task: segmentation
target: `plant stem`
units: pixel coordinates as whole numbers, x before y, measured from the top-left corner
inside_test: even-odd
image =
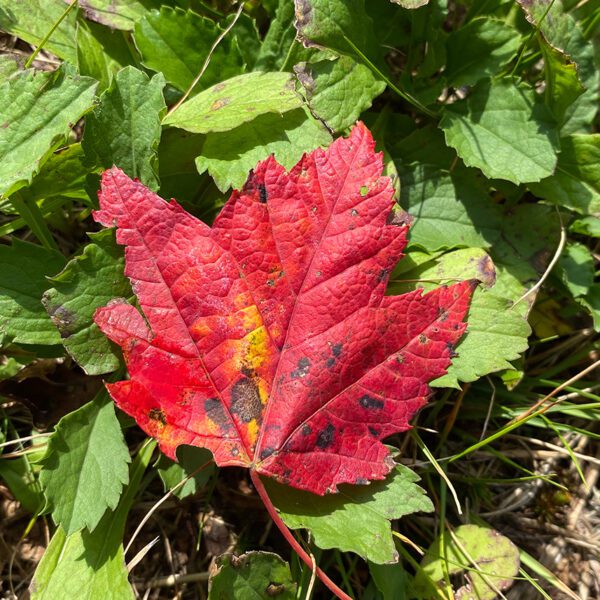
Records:
[[[251,469],[250,473],[252,481],[257,491],[273,521],[289,544],[307,566],[314,571],[322,582],[335,596],[341,600],[352,600],[352,598],[343,591],[318,567],[313,562],[310,557],[300,545],[283,521],[272,503],[264,486],[259,476],[255,471]]]

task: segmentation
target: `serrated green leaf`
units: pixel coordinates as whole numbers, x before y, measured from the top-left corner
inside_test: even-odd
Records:
[[[447,61],[444,73],[449,84],[455,87],[474,84],[481,79],[496,75],[500,69],[504,65],[514,57],[522,41],[519,32],[502,20],[485,17],[481,17],[472,20],[462,27],[458,28],[449,35],[446,41],[447,55]]]
[[[324,121],[332,131],[342,131],[354,124],[362,112],[371,106],[373,100],[385,90],[387,84],[376,79],[369,68],[356,62],[352,57],[342,56],[335,60],[323,60],[307,63],[300,63],[293,68],[303,88],[312,113]]]
[[[61,419],[49,440],[40,475],[40,479],[52,518],[68,535],[84,528],[93,531],[108,508],[113,509],[118,505],[123,486],[128,482],[128,465],[130,458],[120,425],[115,415],[114,404],[104,389],[94,400]]]
[[[282,114],[302,106],[302,100],[295,90],[294,76],[288,73],[260,73],[256,72],[238,76],[217,84],[187,101],[164,119],[164,124],[181,128],[194,133],[224,132],[231,130],[260,116],[271,113]]]
[[[155,6],[154,0],[79,0],[79,7],[87,19],[115,29],[126,30],[132,30],[136,22],[146,14],[149,9]]]
[[[390,521],[415,512],[433,510],[433,505],[424,492],[416,483],[419,479],[415,473],[406,467],[398,465],[385,481],[373,481],[368,486],[339,485],[339,493],[320,496],[278,484],[271,479],[263,481],[269,495],[287,526],[293,529],[305,528],[311,531],[316,545],[324,549],[337,548],[343,551],[351,551],[374,563],[381,564],[397,561],[397,555],[392,536]]]
[[[87,119],[82,145],[87,159],[90,163],[105,168],[115,165],[122,169],[131,177],[137,178],[145,185],[154,190],[158,188],[156,156],[161,133],[161,119],[166,109],[162,91],[165,84],[164,77],[159,73],[151,79],[144,73],[129,65],[117,73],[110,88],[101,96],[99,105]]]
[[[414,218],[410,231],[411,243],[419,245],[431,252],[442,248],[471,247],[489,248],[499,236],[498,230],[501,211],[490,199],[487,194],[473,177],[466,171],[450,173],[425,165],[417,165],[410,168],[400,168],[400,176],[402,183],[400,203]]]
[[[67,536],[61,526],[57,529],[36,570],[29,589],[32,600],[55,600],[59,598],[79,598],[83,593],[86,600],[133,600],[134,596],[128,581],[123,552],[122,542],[126,518],[137,492],[143,475],[155,447],[153,442],[142,447],[130,469],[130,482],[115,511],[106,513],[93,532],[82,530]]]
[[[0,30],[19,37],[27,42],[37,46],[59,20],[68,6],[64,0],[0,0]],[[76,11],[72,10],[51,35],[45,44],[45,48],[49,50],[57,56],[73,63],[76,63]]]
[[[576,134],[561,139],[562,150],[559,155],[556,171],[553,176],[547,178],[538,183],[527,185],[533,193],[547,200],[583,214],[600,214],[600,134]]]
[[[574,298],[584,296],[587,294],[594,283],[595,269],[594,258],[587,246],[579,243],[569,243],[561,255],[558,262],[558,267],[561,278]]]
[[[73,77],[60,70],[53,73],[28,70],[14,76],[0,86],[0,96],[3,100],[0,112],[0,195],[8,196],[21,187],[30,182],[33,176],[50,154],[64,139],[71,128],[86,111],[93,105],[96,82],[88,77]]]
[[[443,590],[465,600],[493,600],[498,597],[496,593],[510,587],[518,573],[520,565],[519,550],[509,539],[494,530],[474,525],[462,525],[455,530],[453,538],[447,531],[442,538],[438,538],[427,551],[421,563],[421,567],[413,582],[413,590],[417,598],[426,598],[437,597],[439,590]],[[447,589],[446,583],[448,575],[457,575],[468,570],[470,583],[456,590]]]
[[[283,600],[294,600],[296,596],[296,585],[291,576],[289,565],[276,554],[265,552],[248,552],[240,556],[226,554],[219,557],[216,562],[217,570],[210,580],[209,587],[209,600],[240,600],[244,599],[263,600],[269,600],[274,597]]]
[[[211,20],[193,12],[162,6],[159,10],[148,11],[135,25],[134,34],[135,43],[142,56],[143,65],[157,72],[162,72],[168,82],[180,90],[185,92],[198,74],[214,42],[222,32],[221,28]],[[195,88],[194,93],[207,88],[220,81],[225,80],[241,73],[243,69],[243,59],[235,37],[227,35],[214,51],[208,68]]]
[[[280,70],[284,65],[291,48],[295,43],[296,31],[294,24],[294,4],[288,0],[279,0],[275,16],[271,22],[269,29],[260,47],[259,53],[255,65],[255,70],[264,72]]]
[[[115,242],[114,231],[106,230],[90,235],[93,243],[87,245],[79,256],[71,260],[61,272],[50,279],[53,287],[44,294],[43,303],[60,334],[66,350],[88,375],[97,375],[111,372],[118,368],[120,353],[99,330],[93,320],[96,309],[105,305],[114,298],[129,298],[133,296],[129,281],[124,275],[124,263],[123,250]]]
[[[207,170],[220,190],[224,192],[231,187],[240,189],[246,180],[249,171],[255,167],[257,162],[273,154],[280,164],[289,169],[306,153],[321,145],[326,145],[332,140],[327,130],[307,112],[302,109],[287,112],[283,115],[265,114],[230,131],[208,134],[201,154],[196,160],[196,165],[200,174]]]
[[[61,269],[65,263],[64,257],[57,252],[14,238],[11,246],[0,244],[0,272],[2,276],[0,282],[0,334],[6,336],[15,343],[36,344],[60,344],[60,337],[43,307],[41,300],[43,294],[51,285],[46,278]]]
[[[440,126],[444,131],[447,143],[455,149],[466,165],[480,168],[487,177],[510,180],[514,183],[535,182],[551,175],[557,163],[558,138],[555,120],[533,89],[523,84],[517,85],[509,80],[483,80],[475,86],[467,98],[445,107]]]
[[[589,216],[578,219],[571,224],[569,230],[578,234],[585,235],[597,238],[600,238],[600,217]]]
[[[109,88],[115,74],[121,69],[129,65],[133,65],[136,61],[130,44],[120,31],[111,29],[90,21],[83,21],[78,25],[77,34],[77,60],[79,72],[83,75],[92,77],[99,81],[98,92],[102,92]]]
[[[204,465],[204,467],[180,487],[174,490],[173,494],[180,499],[194,494],[206,485],[209,480],[215,473],[216,469],[214,463],[205,465],[213,460],[211,452],[203,448],[181,445],[176,450],[178,463],[161,454],[157,468],[158,473],[164,485],[165,491],[173,490],[182,481]]]
[[[307,47],[328,48],[339,54],[345,54],[356,58],[355,47],[372,60],[377,57],[379,47],[375,35],[372,21],[365,9],[365,0],[295,0],[295,24],[298,34],[298,39]]]

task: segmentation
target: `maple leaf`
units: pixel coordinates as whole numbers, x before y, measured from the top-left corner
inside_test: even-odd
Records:
[[[319,494],[336,491],[339,483],[362,484],[385,477],[394,465],[381,439],[409,428],[409,420],[431,393],[427,382],[444,374],[465,327],[463,320],[476,282],[467,281],[424,294],[419,290],[399,296],[384,295],[388,279],[405,246],[408,227],[393,211],[393,189],[368,129],[358,122],[347,139],[339,138],[327,149],[306,154],[289,173],[271,157],[257,165],[241,191],[234,191],[211,228],[184,211],[175,201],[166,202],[115,167],[103,174],[99,210],[93,215],[102,225],[117,226],[117,241],[125,246],[126,270],[144,315],[120,298],[95,313],[95,320],[104,333],[122,348],[131,379],[106,385],[118,406],[133,417],[144,431],[157,439],[163,452],[173,459],[178,445],[185,444],[209,448],[219,466],[237,465],[295,487]]]

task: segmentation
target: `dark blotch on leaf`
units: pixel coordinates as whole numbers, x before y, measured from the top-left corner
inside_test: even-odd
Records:
[[[368,427],[369,433],[374,436],[376,437],[379,436],[380,432],[377,428],[372,427]]]
[[[291,372],[291,379],[303,378],[307,375],[310,368],[310,361],[306,356],[298,360],[297,369]]]
[[[246,377],[243,377],[234,384],[231,394],[231,412],[239,417],[243,423],[248,423],[254,419],[260,419],[262,411],[262,405],[259,394],[257,384],[253,380]]]
[[[271,582],[266,588],[265,593],[268,597],[276,597],[282,594],[286,591],[286,586],[283,584],[279,584]]]
[[[266,459],[274,453],[275,453],[275,449],[270,447],[265,447],[267,448],[262,449],[259,456],[260,460],[264,460]]]
[[[268,198],[268,194],[266,188],[264,184],[258,184],[257,187],[259,194],[260,203],[266,203]]]
[[[336,358],[340,356],[342,351],[343,346],[341,343],[337,343],[332,346],[332,352],[333,354]]]
[[[420,334],[418,338],[420,344],[424,344],[427,342],[427,338],[424,334]]]
[[[304,424],[302,427],[301,431],[302,435],[307,436],[312,432],[312,428],[308,424]]]
[[[204,407],[207,417],[217,425],[223,433],[231,427],[231,422],[220,400],[216,398],[207,398],[204,403]]]
[[[166,425],[167,423],[166,417],[164,413],[161,409],[154,408],[149,411],[148,415],[149,419],[160,422],[162,425]]]
[[[335,427],[330,422],[324,429],[319,432],[316,442],[316,446],[321,449],[325,449],[330,446],[333,442],[335,431]]]
[[[328,358],[326,362],[326,366],[329,370],[330,369],[334,366],[336,361],[335,358]]]
[[[359,400],[360,405],[364,408],[369,409],[383,409],[384,405],[384,401],[377,399],[372,397],[365,393]]]

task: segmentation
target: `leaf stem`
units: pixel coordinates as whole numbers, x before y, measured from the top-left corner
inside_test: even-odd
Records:
[[[250,469],[251,478],[256,490],[263,502],[268,513],[288,543],[301,559],[319,578],[326,587],[340,600],[352,600],[352,598],[339,588],[313,561],[304,549],[300,545],[279,515],[275,507],[272,503],[264,486],[259,476],[254,470]]]
[[[74,7],[77,5],[78,0],[73,0],[66,8],[65,10],[48,32],[40,42],[40,43],[29,57],[24,66],[25,69],[29,68],[39,53],[52,35]]]

